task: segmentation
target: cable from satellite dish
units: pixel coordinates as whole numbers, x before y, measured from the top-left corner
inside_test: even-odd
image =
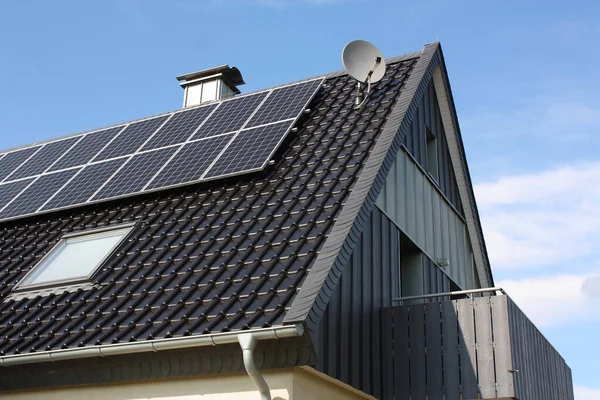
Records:
[[[357,95],[356,102],[358,103],[355,107],[355,109],[360,109],[365,104],[369,97],[371,88],[371,78],[374,72],[381,63],[382,59],[381,57],[376,57],[375,61],[373,66],[369,72],[365,81],[367,84],[367,91],[365,97],[361,100],[361,94],[360,92],[361,88],[361,84],[362,83],[358,82],[357,91]]]

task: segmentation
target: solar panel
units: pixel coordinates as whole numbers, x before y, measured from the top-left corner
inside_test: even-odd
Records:
[[[223,154],[211,168],[205,176],[207,178],[230,175],[248,171],[254,171],[263,169],[268,161],[272,152],[277,148],[280,141],[285,135],[289,127],[289,122],[281,122],[274,124],[268,125],[243,131],[238,134]]]
[[[265,91],[232,98],[187,110],[178,111],[144,120],[67,138],[57,141],[0,154],[0,198],[0,219],[8,219],[35,213],[95,202],[127,195],[220,178],[264,169],[321,85],[323,79],[315,79]]]
[[[249,95],[223,102],[211,117],[194,135],[192,139],[199,139],[225,133],[230,133],[239,130],[268,94],[264,92],[253,95]]]
[[[127,161],[127,158],[121,158],[88,165],[78,174],[51,199],[43,206],[42,210],[47,210],[61,208],[72,205],[84,203],[101,188],[104,183]]]
[[[171,119],[145,144],[142,150],[149,150],[185,142],[204,121],[208,115],[217,107],[216,103],[211,105],[201,107],[190,110],[186,110],[175,113]]]
[[[0,210],[6,206],[10,201],[24,189],[33,181],[33,178],[8,183],[0,185]]]
[[[109,141],[121,131],[125,127],[121,126],[120,127],[112,128],[86,134],[82,139],[69,150],[68,154],[63,157],[53,164],[49,171],[56,171],[68,168],[87,164],[97,154],[102,150]]]
[[[232,138],[234,134],[228,134],[209,138],[189,143],[183,147],[150,184],[147,188],[152,189],[182,184],[200,180],[206,169],[217,157],[227,144]]]
[[[63,155],[80,137],[76,137],[45,144],[43,147],[12,173],[6,180],[14,180],[37,175],[42,173]]]
[[[9,153],[6,154],[0,161],[0,180],[4,180],[8,176],[17,168],[24,162],[33,154],[41,148],[41,145],[36,147],[31,147]]]
[[[322,80],[316,80],[275,89],[245,127],[253,127],[278,121],[289,119],[296,118],[301,110],[315,94],[316,90],[320,87]]]
[[[0,212],[0,218],[6,218],[19,215],[26,215],[35,212],[40,207],[55,193],[79,170],[72,169],[64,171],[41,176],[22,192]]]
[[[177,147],[172,147],[134,155],[128,163],[113,177],[107,183],[94,198],[94,200],[121,196],[127,194],[138,192],[144,188],[151,179],[176,151]]]
[[[93,161],[99,161],[118,157],[134,153],[142,146],[151,135],[155,133],[158,128],[167,120],[168,116],[163,116],[130,124],[107,146],[102,151]]]

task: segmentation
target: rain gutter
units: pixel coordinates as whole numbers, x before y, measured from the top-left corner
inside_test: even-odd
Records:
[[[50,362],[97,357],[105,357],[128,354],[165,351],[171,350],[228,344],[240,343],[240,336],[251,334],[255,340],[264,340],[279,339],[302,336],[304,332],[303,325],[296,325],[282,326],[270,328],[252,329],[254,330],[207,334],[174,338],[148,340],[136,342],[90,346],[66,349],[53,350],[33,353],[0,356],[0,366],[9,367],[15,365]]]

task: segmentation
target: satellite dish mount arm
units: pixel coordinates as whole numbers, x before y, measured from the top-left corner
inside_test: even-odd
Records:
[[[367,93],[363,99],[362,92],[362,85],[361,81],[357,82],[357,94],[355,100],[357,109],[362,107],[366,101],[368,99],[371,87],[371,78],[374,72],[381,63],[382,61],[382,57],[376,57],[373,66],[370,70],[364,82],[367,84]]]

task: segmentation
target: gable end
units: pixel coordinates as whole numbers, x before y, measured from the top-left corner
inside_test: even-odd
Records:
[[[438,42],[425,46],[406,83],[405,87],[391,113],[385,126],[361,172],[356,184],[338,218],[330,234],[284,320],[285,324],[305,322],[310,330],[315,330],[326,308],[329,300],[371,214],[373,208],[405,135],[422,97],[427,89],[427,84],[440,60]]]

